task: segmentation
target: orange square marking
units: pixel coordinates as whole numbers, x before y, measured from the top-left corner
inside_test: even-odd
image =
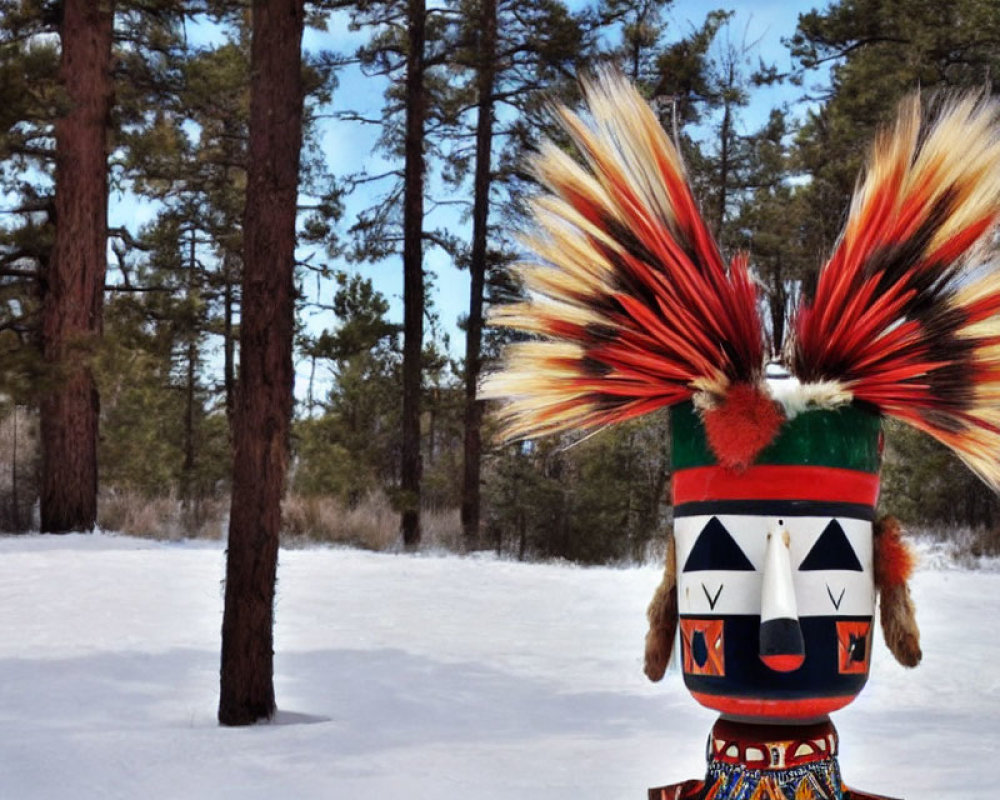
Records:
[[[725,676],[723,620],[680,619],[683,657],[683,668],[685,673],[693,675],[710,676]]]
[[[863,674],[867,672],[870,661],[871,639],[871,623],[867,621],[837,621],[838,651],[838,668],[840,674]]]

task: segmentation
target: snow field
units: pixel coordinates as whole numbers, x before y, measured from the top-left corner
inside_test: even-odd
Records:
[[[0,538],[0,800],[39,798],[320,798],[358,800],[400,796],[413,800],[564,800],[642,800],[647,787],[702,774],[704,742],[715,715],[694,703],[674,667],[659,686],[641,675],[645,608],[660,577],[657,567],[622,569],[520,564],[487,558],[382,555],[334,548],[281,551],[275,630],[278,715],[274,724],[241,729],[221,729],[215,722],[225,552],[218,543],[164,544],[102,534],[90,536]],[[923,635],[924,663],[912,672],[897,666],[877,635],[871,681],[856,703],[833,716],[842,738],[841,766],[849,785],[904,798],[990,798],[1000,748],[1000,573],[960,571],[937,564],[916,576],[913,588]]]

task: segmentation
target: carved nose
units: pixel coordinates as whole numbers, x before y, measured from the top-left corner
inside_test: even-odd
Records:
[[[798,617],[789,553],[789,534],[779,522],[779,527],[768,534],[764,568],[759,639],[759,656],[766,666],[778,672],[790,672],[800,668],[805,658],[804,642]]]

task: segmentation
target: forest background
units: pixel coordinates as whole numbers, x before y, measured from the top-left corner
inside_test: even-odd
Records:
[[[905,94],[964,88],[992,93],[1000,56],[1000,4],[995,0],[847,0],[801,14],[780,55],[724,6],[683,23],[663,0],[453,0],[427,8],[421,0],[308,3],[303,76],[306,91],[296,254],[296,356],[300,373],[282,526],[287,542],[310,538],[388,550],[408,544],[595,563],[642,561],[659,549],[669,522],[669,430],[663,414],[595,435],[499,445],[475,386],[498,356],[505,333],[483,327],[484,309],[518,296],[508,268],[522,255],[515,233],[526,225],[524,200],[534,189],[524,159],[545,136],[560,139],[547,112],[552,101],[578,102],[578,78],[609,62],[641,86],[680,145],[705,216],[726,253],[748,249],[774,353],[780,348],[792,308],[835,243],[871,136]],[[237,390],[250,110],[250,18],[245,4],[223,0],[120,0],[114,5],[113,96],[107,127],[109,193],[119,201],[106,234],[108,266],[95,333],[71,343],[72,361],[93,375],[97,413],[96,476],[96,523],[105,529],[164,537],[224,535],[229,505],[233,411]],[[43,0],[2,0],[0,21],[0,529],[16,532],[45,527],[46,466],[38,433],[55,388],[70,378],[48,356],[46,306],[59,217],[54,201],[56,126],[67,110],[59,71],[62,4]],[[995,495],[930,439],[889,423],[881,505],[916,527],[966,531],[975,551],[1000,551],[1000,506]],[[467,309],[458,325],[435,304],[445,280],[453,297],[456,269],[466,278]],[[329,134],[331,118],[371,132],[375,152],[359,154],[359,139],[339,142]],[[373,270],[403,275],[403,323]],[[328,41],[347,28],[358,45],[340,53],[322,48]],[[424,121],[416,138],[408,123],[417,107]]]

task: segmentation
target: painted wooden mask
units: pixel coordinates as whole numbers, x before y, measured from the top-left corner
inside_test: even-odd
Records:
[[[720,466],[706,442],[705,429],[690,403],[673,408],[673,499],[681,662],[686,686],[700,703],[724,713],[757,719],[803,719],[821,716],[846,705],[861,691],[868,677],[875,598],[872,525],[879,484],[881,425],[879,416],[854,406],[802,412],[784,424],[776,439],[743,471]]]

